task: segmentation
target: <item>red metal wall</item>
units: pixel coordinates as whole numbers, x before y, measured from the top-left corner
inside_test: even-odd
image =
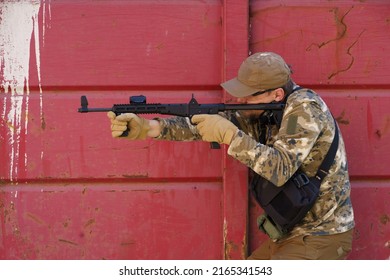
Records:
[[[246,1],[49,1],[21,3],[11,1],[1,2],[2,38],[1,90],[0,207],[0,259],[215,259],[244,257],[246,237],[246,186],[239,185],[246,177],[246,169],[225,157],[226,150],[210,150],[208,143],[176,143],[152,141],[130,141],[111,138],[108,119],[104,114],[77,114],[81,95],[87,95],[91,107],[107,107],[114,103],[125,103],[130,95],[145,94],[150,102],[188,102],[193,92],[199,102],[222,102],[223,96],[219,84],[229,72],[224,65],[241,61],[247,54],[247,33],[235,31],[235,27],[245,31],[248,6]],[[23,42],[27,45],[27,49],[14,43],[19,41],[11,21],[25,26],[29,32]],[[18,69],[11,68],[17,62],[21,65]],[[24,67],[29,67],[28,73],[20,71]],[[225,174],[226,168],[234,171]]]
[[[352,187],[352,201],[354,206],[356,222],[353,251],[349,258],[354,259],[388,259],[390,255],[390,129],[390,50],[390,1],[319,1],[308,3],[304,1],[252,1],[250,13],[251,33],[250,48],[252,52],[270,50],[280,53],[294,69],[293,77],[300,85],[314,88],[327,102],[338,122],[342,131],[346,146]],[[257,234],[253,221],[259,210],[252,204],[250,212],[252,224],[249,237]],[[250,249],[256,247],[259,242],[257,237],[250,239]]]
[[[210,150],[208,143],[176,143],[160,141],[128,141],[111,138],[106,114],[77,114],[80,95],[87,95],[91,107],[106,107],[114,103],[126,102],[130,95],[145,94],[150,102],[187,102],[193,93],[200,102],[230,101],[218,85],[221,81],[234,77],[241,62],[249,52],[271,50],[282,54],[295,70],[294,79],[302,85],[313,87],[326,99],[342,129],[348,152],[356,219],[355,244],[351,259],[388,259],[390,254],[389,205],[389,116],[387,106],[389,102],[389,4],[385,1],[318,1],[309,5],[302,1],[244,1],[236,0],[214,1],[97,1],[39,1],[23,4],[16,1],[5,1],[0,4],[0,101],[0,259],[239,259],[255,248],[264,237],[255,229],[255,217],[261,210],[248,200],[245,168],[226,156],[226,149]],[[26,40],[21,44],[16,34],[23,34]]]

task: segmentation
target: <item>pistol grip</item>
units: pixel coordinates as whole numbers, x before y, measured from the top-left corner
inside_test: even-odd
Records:
[[[220,144],[216,142],[210,142],[210,148],[213,149],[220,149]]]
[[[129,135],[129,131],[131,130],[128,129],[122,133],[119,137],[127,137]]]

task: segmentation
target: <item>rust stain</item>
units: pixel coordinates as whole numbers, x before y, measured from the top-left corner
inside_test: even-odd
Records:
[[[135,244],[135,241],[134,240],[130,240],[132,241],[122,242],[121,241],[120,246],[130,246]]]
[[[3,214],[4,220],[3,218],[4,224],[6,222],[10,222],[11,220],[11,218],[9,216],[10,213],[9,212],[7,209],[5,209]]]
[[[41,126],[42,130],[45,130],[46,128],[46,123],[43,111],[41,117]]]
[[[224,248],[224,259],[226,260],[230,260],[232,256],[232,252],[236,251],[237,252],[238,251],[240,246],[232,241],[228,241],[227,238],[228,232],[227,223],[225,219],[223,226],[223,230]],[[245,246],[242,246],[243,250],[241,252],[241,256],[244,260],[246,256],[246,238],[244,235],[243,244]]]
[[[225,242],[225,259],[227,259],[227,260],[231,258],[230,256],[232,251],[237,251],[238,247],[234,242],[232,242],[228,241],[230,242]]]
[[[156,47],[156,49],[160,50],[164,48],[164,43],[159,43]]]
[[[385,121],[384,121],[385,123],[383,127],[383,129],[377,129],[375,133],[378,137],[379,138],[380,138],[385,135],[390,131],[390,117],[386,117]]]
[[[79,246],[79,244],[75,243],[75,242],[63,239],[58,239],[59,242],[61,242],[75,246]]]
[[[345,110],[343,110],[340,115],[341,116],[336,117],[336,121],[340,124],[348,125],[350,123],[348,119],[345,119]]]
[[[381,215],[379,219],[381,224],[385,225],[390,221],[390,217],[386,214],[382,214],[384,215]]]
[[[234,241],[225,242],[225,260],[227,260],[231,259],[232,252],[236,251],[236,252],[242,248],[240,256],[241,256],[241,258],[245,260],[247,257],[247,239],[248,238],[244,237],[242,242],[243,243],[239,245],[233,242]]]
[[[95,222],[95,219],[91,219],[89,220],[88,220],[86,224],[83,226],[86,227],[90,226],[94,224],[95,224],[96,220]]]
[[[137,175],[139,174],[132,175],[122,174],[122,177],[127,178],[147,178],[149,177],[148,174],[141,174]]]
[[[10,130],[14,131],[15,127],[13,126],[11,122],[7,121],[5,118],[1,118],[6,125],[7,125]]]
[[[155,189],[149,190],[145,189],[147,190],[143,189],[135,189],[137,190],[132,190],[132,192],[148,192],[152,194],[157,194],[161,192],[161,190]]]
[[[222,17],[218,17],[214,18],[212,14],[210,17],[209,12],[210,14],[210,8],[206,8],[208,9],[204,12],[202,20],[202,26],[205,28],[212,26],[221,26],[222,24]]]
[[[9,207],[7,209],[6,207],[3,203],[1,208],[5,209],[3,211],[4,222],[11,222],[11,216],[12,212],[16,211],[15,210],[15,207],[13,203],[14,202],[11,202]]]
[[[26,216],[27,217],[33,221],[39,224],[44,225],[46,224],[42,219],[31,213],[28,212],[25,214]]]
[[[228,259],[230,250],[229,251],[228,245],[226,241],[227,235],[227,225],[226,220],[224,220],[223,227],[223,233],[224,249],[224,259],[226,260]]]
[[[377,129],[375,132],[375,135],[379,138],[383,137],[382,136],[382,134],[381,130]]]

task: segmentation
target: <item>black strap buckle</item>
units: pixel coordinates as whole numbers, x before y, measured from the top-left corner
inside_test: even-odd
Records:
[[[310,181],[306,174],[304,173],[297,173],[292,180],[293,180],[294,184],[299,188],[303,186],[308,184]]]

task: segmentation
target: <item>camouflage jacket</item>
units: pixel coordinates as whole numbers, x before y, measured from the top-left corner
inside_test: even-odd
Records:
[[[332,115],[323,100],[312,90],[301,89],[288,96],[279,130],[276,125],[269,125],[267,131],[266,144],[262,144],[258,140],[260,136],[259,121],[242,118],[238,112],[224,115],[229,119],[235,118],[238,122],[240,130],[233,139],[228,149],[228,154],[241,162],[258,174],[276,185],[281,186],[296,172],[299,167],[310,177],[315,175],[332,142],[337,126],[335,127]],[[346,232],[354,227],[354,219],[353,210],[350,198],[350,185],[345,147],[342,136],[339,130],[339,145],[335,160],[320,187],[320,195],[316,203],[303,220],[290,233],[286,238],[301,235],[326,235]],[[185,141],[202,139],[195,128],[187,118],[174,117],[165,119],[159,119],[162,129],[161,135],[157,138],[170,140]]]

